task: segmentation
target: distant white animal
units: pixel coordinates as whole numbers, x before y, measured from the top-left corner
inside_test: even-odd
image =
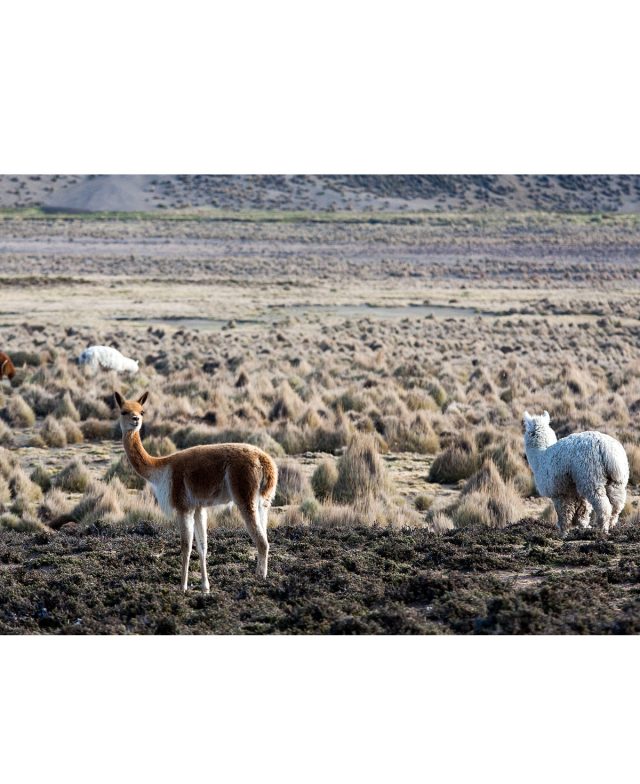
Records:
[[[108,346],[95,345],[88,348],[83,351],[78,358],[78,364],[89,366],[96,370],[100,368],[117,371],[115,372],[137,373],[139,369],[138,362],[123,355],[116,349]]]
[[[628,458],[620,441],[594,430],[570,435],[558,441],[554,432],[550,427],[550,418],[547,410],[540,416],[531,416],[526,410],[523,417],[525,451],[540,495],[552,498],[557,513],[559,529],[564,533],[571,524],[589,527],[591,511],[595,510],[596,522],[605,533],[618,522],[619,515],[625,504],[629,470]]]

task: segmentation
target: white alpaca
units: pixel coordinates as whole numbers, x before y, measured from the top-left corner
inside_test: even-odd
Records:
[[[118,372],[137,373],[139,368],[138,362],[123,355],[116,349],[108,346],[95,345],[84,350],[78,358],[78,365],[86,365],[96,370],[100,367],[104,369],[111,370]]]
[[[554,432],[549,426],[550,418],[547,411],[540,416],[532,416],[525,412],[523,419],[525,430],[524,439],[526,456],[534,475],[536,486],[540,495],[552,498],[557,513],[559,529],[563,532],[574,523],[588,528],[592,508],[595,512],[596,522],[605,533],[618,522],[619,515],[625,504],[629,470],[628,460],[624,448],[616,439],[594,430],[570,435],[558,441]]]

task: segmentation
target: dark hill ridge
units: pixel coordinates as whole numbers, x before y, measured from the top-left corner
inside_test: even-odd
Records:
[[[0,175],[0,208],[42,207],[57,211],[131,211],[213,207],[227,209],[346,210],[399,211],[406,210],[467,210],[490,209],[596,212],[640,212],[640,175],[237,175]]]

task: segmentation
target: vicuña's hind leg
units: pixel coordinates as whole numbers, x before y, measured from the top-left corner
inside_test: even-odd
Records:
[[[188,582],[189,562],[192,548],[194,532],[194,512],[179,513],[179,520],[181,539],[181,553],[182,561],[181,584],[182,590],[186,593],[188,586]]]
[[[258,508],[260,519],[261,526],[266,538],[267,535],[268,521],[268,514],[270,506],[270,502],[265,503],[265,502],[262,498],[258,498]]]
[[[593,507],[596,519],[596,525],[599,526],[604,533],[608,532],[610,524],[612,512],[612,505],[608,497],[604,486],[600,486],[589,493],[585,494],[587,500]]]
[[[197,508],[195,514],[195,524],[194,529],[196,546],[200,558],[201,572],[201,585],[203,593],[209,593],[210,589],[207,571],[207,512],[205,508]]]
[[[269,546],[266,534],[262,527],[260,514],[256,500],[252,499],[249,501],[235,501],[238,509],[243,518],[248,532],[258,552],[257,561],[256,572],[259,577],[266,578],[268,567],[268,558]]]
[[[626,501],[626,487],[618,484],[610,484],[606,486],[606,493],[612,507],[610,526],[615,527],[618,522],[620,514],[624,508]]]

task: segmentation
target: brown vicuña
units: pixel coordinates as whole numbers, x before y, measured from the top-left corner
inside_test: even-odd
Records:
[[[162,457],[153,457],[146,452],[141,441],[140,433],[148,391],[136,400],[126,400],[116,391],[114,397],[119,410],[124,449],[134,470],[151,484],[161,509],[169,517],[176,515],[180,525],[182,561],[182,590],[187,591],[189,562],[194,536],[200,560],[203,592],[209,593],[209,583],[207,573],[207,507],[222,504],[235,503],[258,552],[256,573],[264,579],[267,575],[268,563],[267,514],[275,493],[277,481],[277,467],[272,458],[257,447],[247,444],[220,444],[197,446]]]
[[[0,351],[0,380],[5,376],[10,380],[14,378],[16,372],[15,367],[10,358],[6,353]]]

